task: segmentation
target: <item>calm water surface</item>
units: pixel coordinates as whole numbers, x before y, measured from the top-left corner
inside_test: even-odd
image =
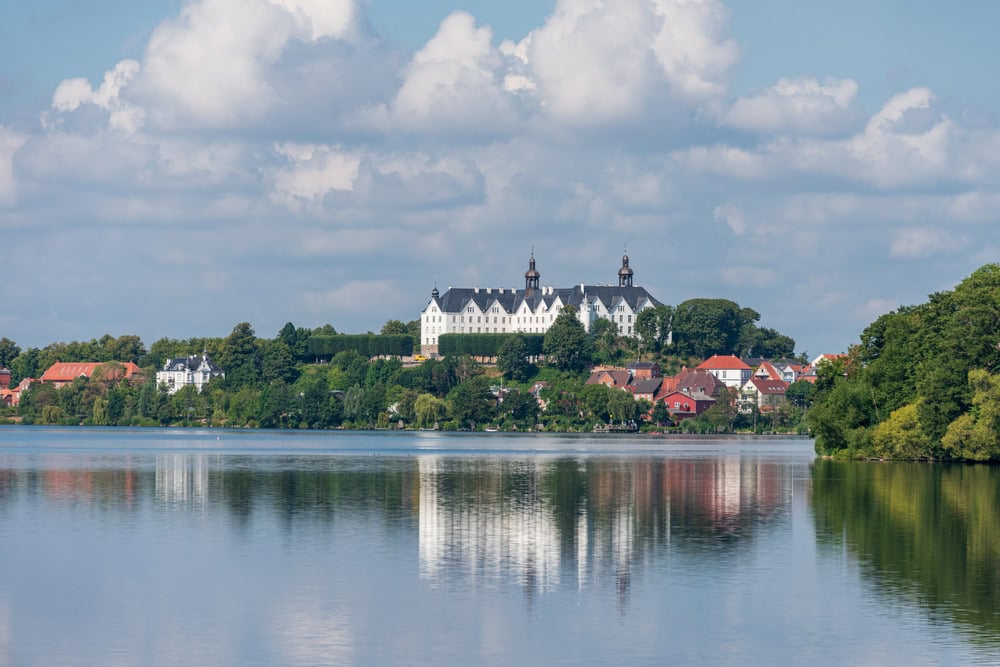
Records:
[[[711,439],[424,433],[318,433],[0,428],[0,665],[631,664],[797,664],[830,665],[1000,664],[1000,470],[991,467],[914,464],[843,464],[815,460],[809,439]]]

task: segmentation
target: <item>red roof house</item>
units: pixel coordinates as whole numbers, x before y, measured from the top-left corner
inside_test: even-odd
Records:
[[[750,379],[753,369],[739,358],[731,355],[714,355],[700,364],[695,369],[706,370],[728,387],[740,388]]]
[[[55,362],[41,377],[42,382],[51,384],[57,389],[62,387],[79,377],[85,377],[90,378],[98,368],[107,365],[104,363],[82,362]],[[104,379],[123,379],[130,380],[135,376],[141,373],[141,369],[135,364],[131,362],[107,362],[108,365],[117,364],[121,369],[123,377],[108,378]]]

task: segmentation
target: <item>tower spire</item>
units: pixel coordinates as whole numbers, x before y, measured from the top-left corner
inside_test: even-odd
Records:
[[[532,296],[539,288],[540,274],[537,270],[534,255],[534,250],[532,245],[531,255],[529,261],[529,267],[525,274],[525,296],[528,297]]]
[[[634,271],[629,266],[629,258],[627,254],[627,245],[626,247],[626,254],[623,255],[622,262],[622,267],[618,270],[619,282],[619,287],[633,287],[633,281]]]

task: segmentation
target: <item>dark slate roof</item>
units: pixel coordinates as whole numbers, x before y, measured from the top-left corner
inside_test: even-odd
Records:
[[[217,366],[207,355],[196,355],[192,356],[173,359],[168,359],[165,364],[163,370],[166,371],[178,371],[182,372],[195,371],[200,368],[203,359],[206,362],[210,372],[217,373],[222,372],[222,369]]]
[[[663,380],[662,378],[648,378],[634,381],[631,387],[634,394],[654,394],[658,391]]]
[[[527,297],[524,289],[516,289],[504,288],[502,293],[496,288],[450,288],[436,300],[441,312],[458,313],[465,309],[470,302],[475,303],[480,310],[485,311],[495,300],[509,313],[514,313],[526,300],[531,310],[535,311],[543,301],[547,309],[559,298],[564,305],[572,305],[579,308],[586,296],[592,304],[597,298],[607,307],[612,307],[623,299],[632,310],[636,310],[640,302],[647,299],[655,306],[663,305],[642,287],[631,287],[579,285],[569,288],[540,288]]]

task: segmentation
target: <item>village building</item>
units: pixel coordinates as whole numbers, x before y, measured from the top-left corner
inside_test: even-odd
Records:
[[[677,421],[696,417],[711,407],[716,403],[716,399],[699,392],[673,391],[663,396],[661,400],[673,418]]]
[[[707,370],[727,387],[738,389],[744,385],[750,378],[753,372],[752,368],[739,358],[731,355],[714,355],[695,367],[699,370]]]
[[[213,379],[217,377],[224,377],[225,373],[208,357],[207,352],[203,354],[166,360],[162,369],[156,373],[156,384],[165,386],[169,394],[174,394],[182,388],[191,385],[195,386],[199,392]]]
[[[746,382],[740,390],[740,411],[749,412],[753,406],[763,412],[772,410],[785,402],[786,392],[789,385],[784,381],[757,377],[755,376]]]
[[[130,381],[141,375],[142,371],[134,362],[56,362],[44,372],[40,380],[44,383],[51,384],[54,388],[59,389],[80,377],[91,378],[97,369],[104,367],[108,369],[114,369],[112,378],[107,375],[101,376],[106,380],[115,380],[122,379]]]
[[[533,253],[524,276],[525,288],[450,288],[442,294],[434,286],[430,300],[421,313],[421,352],[436,354],[439,337],[444,334],[493,333],[545,333],[565,306],[577,308],[577,317],[587,331],[601,318],[615,323],[620,336],[634,336],[635,317],[642,309],[663,305],[643,288],[634,286],[634,270],[630,267],[628,255],[623,256],[617,285],[579,285],[563,288],[542,286]]]

